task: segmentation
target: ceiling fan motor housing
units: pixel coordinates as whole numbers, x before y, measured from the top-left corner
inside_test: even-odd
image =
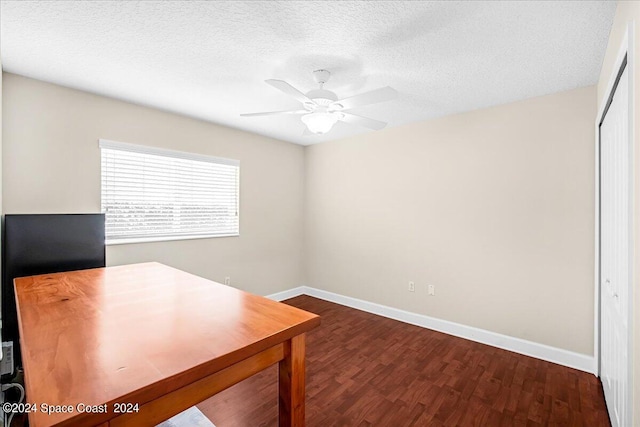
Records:
[[[333,102],[338,101],[337,95],[331,91],[323,89],[317,89],[309,91],[305,95],[310,99],[314,101],[319,105],[326,106]]]

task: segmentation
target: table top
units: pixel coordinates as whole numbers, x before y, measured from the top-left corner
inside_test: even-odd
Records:
[[[38,405],[95,405],[131,402],[145,403],[320,325],[320,319],[317,315],[224,285],[157,263],[138,264],[18,278],[15,283],[27,396],[29,402]],[[47,415],[40,410],[30,415],[31,425],[35,427],[52,425],[69,420],[79,412]]]

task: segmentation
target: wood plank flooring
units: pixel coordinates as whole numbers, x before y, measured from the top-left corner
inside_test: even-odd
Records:
[[[322,325],[307,334],[307,397],[306,421],[308,427],[350,426],[610,426],[599,380],[591,374],[374,315],[307,296],[300,296],[284,302],[322,316]],[[218,427],[251,426],[277,426],[277,372],[274,366],[198,405],[201,411]]]

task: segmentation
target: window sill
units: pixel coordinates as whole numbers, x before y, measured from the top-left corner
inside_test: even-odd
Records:
[[[239,237],[239,232],[234,234],[217,234],[207,235],[185,236],[172,236],[150,237],[144,237],[124,239],[111,240],[107,239],[105,242],[106,247],[107,246],[128,244],[147,243],[183,240],[203,239],[225,237]]]

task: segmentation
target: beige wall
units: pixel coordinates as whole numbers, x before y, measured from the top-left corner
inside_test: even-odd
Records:
[[[217,281],[223,281],[225,276],[230,276],[234,286],[259,294],[267,294],[299,286],[303,281],[302,273],[304,148],[300,146],[176,115],[5,73],[3,98],[4,136],[3,183],[4,213],[59,213],[100,211],[100,163],[99,138],[180,150],[241,160],[240,237],[219,238],[111,246],[107,247],[107,263],[111,265],[156,260]]]
[[[633,303],[634,309],[633,336],[634,345],[633,358],[633,393],[632,400],[634,404],[633,426],[640,427],[640,134],[638,130],[640,125],[639,117],[640,113],[640,2],[632,1],[619,1],[617,7],[613,25],[611,31],[598,85],[598,109],[606,100],[609,80],[615,72],[615,62],[629,21],[634,21],[635,29],[635,36],[632,41],[635,47],[633,51],[634,59],[634,70],[632,78],[634,89],[635,128],[634,147],[634,217],[634,257],[635,261],[634,270]]]
[[[317,288],[585,354],[593,354],[594,152],[595,87],[589,87],[307,147],[306,156],[306,194],[307,284]],[[426,296],[428,284],[435,285],[436,296]],[[415,281],[416,293],[407,292],[408,281]]]

